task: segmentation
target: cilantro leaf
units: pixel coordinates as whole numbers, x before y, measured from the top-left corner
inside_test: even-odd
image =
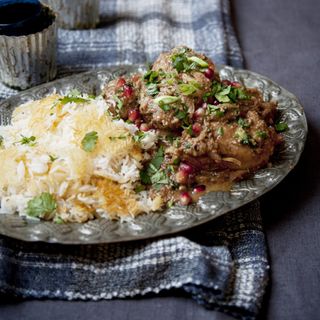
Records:
[[[264,140],[264,138],[265,140],[268,136],[267,132],[263,131],[259,131],[261,130],[258,131],[255,133],[257,137],[258,137]]]
[[[157,83],[159,80],[159,73],[158,71],[154,71],[150,69],[151,70],[149,70],[144,74],[143,78],[145,82],[150,83]]]
[[[34,146],[36,145],[36,141],[35,143],[36,138],[37,137],[33,136],[28,137],[24,136],[21,134],[22,139],[16,143],[21,143],[19,144],[24,145]]]
[[[275,124],[275,130],[278,132],[283,132],[288,130],[289,128],[286,122],[279,122]]]
[[[188,83],[183,83],[179,85],[179,88],[182,94],[185,95],[191,95],[196,92],[201,88],[201,86],[198,82],[194,81],[192,81]]]
[[[146,91],[149,96],[153,96],[158,94],[159,92],[157,84],[153,83],[149,83],[148,85],[147,83],[147,89]]]
[[[224,131],[223,127],[219,127],[217,130],[217,135],[219,136],[223,136],[224,135]]]
[[[217,117],[222,117],[225,113],[226,112],[219,107],[214,105],[208,104],[207,103],[207,107],[208,109],[210,114],[212,114]]]
[[[53,162],[59,158],[50,154],[49,155],[50,161]]]
[[[247,120],[240,117],[237,122],[238,125],[242,128],[249,128],[250,126],[250,125]]]
[[[133,137],[133,140],[136,142],[140,142],[146,135],[146,133],[142,131],[137,131]]]
[[[119,98],[117,95],[113,95],[114,100],[116,101],[117,107],[119,110],[122,109],[123,105],[123,103]]]
[[[216,99],[220,102],[225,103],[230,101],[230,99],[228,95],[230,93],[231,87],[229,86],[224,88],[223,89],[215,94]]]
[[[32,217],[37,217],[41,218],[45,217],[45,215],[52,213],[57,208],[57,204],[55,200],[51,194],[46,192],[42,192],[40,196],[37,196],[32,199],[28,201],[27,205],[26,214]]]
[[[66,96],[64,97],[59,99],[59,103],[62,105],[64,105],[68,103],[84,103],[89,101],[90,100],[81,97],[73,96]]]
[[[162,146],[161,146],[158,150],[153,158],[150,163],[151,164],[158,170],[160,167],[164,159],[164,150]]]
[[[82,149],[86,151],[87,152],[92,152],[95,147],[97,143],[98,137],[98,135],[96,131],[92,131],[92,132],[87,133],[84,137],[81,142]]]
[[[176,102],[180,100],[180,97],[173,96],[169,96],[166,95],[162,96],[161,96],[154,99],[154,102],[160,105],[167,104],[171,104]]]
[[[167,112],[171,110],[171,109],[170,105],[168,105],[164,104],[166,105],[161,105],[159,106],[163,111]]]

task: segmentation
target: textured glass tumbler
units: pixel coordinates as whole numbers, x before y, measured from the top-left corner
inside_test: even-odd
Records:
[[[10,87],[20,89],[25,89],[54,79],[57,72],[56,61],[57,39],[56,14],[47,6],[41,4],[41,12],[37,14],[36,19],[29,19],[19,23],[7,24],[0,31],[0,81]],[[31,1],[15,1],[13,5],[20,5],[21,2],[26,3]],[[0,10],[7,10],[3,6]],[[27,22],[27,25],[22,24]]]
[[[99,12],[100,0],[43,0],[43,2],[49,5],[58,15],[58,26],[65,29],[86,29],[95,28],[99,21]]]

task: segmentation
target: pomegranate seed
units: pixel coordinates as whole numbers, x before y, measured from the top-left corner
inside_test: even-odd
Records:
[[[187,184],[188,182],[189,174],[181,170],[180,170],[176,173],[175,178],[177,183],[180,184]]]
[[[204,72],[205,77],[209,79],[210,80],[212,80],[214,77],[214,70],[211,68],[207,68]]]
[[[192,201],[192,199],[188,192],[182,192],[180,195],[180,204],[184,206],[189,205]]]
[[[231,86],[233,87],[240,88],[241,86],[242,85],[238,82],[234,81],[235,82],[231,82]]]
[[[124,85],[123,91],[123,95],[127,98],[130,98],[131,97],[133,93],[133,89],[132,87],[128,85]]]
[[[231,86],[232,85],[231,81],[227,80],[222,80],[222,83],[227,86]]]
[[[213,105],[217,106],[218,105],[221,103],[217,100],[214,100],[213,103]]]
[[[179,171],[181,171],[189,175],[190,174],[194,172],[194,171],[193,167],[185,163],[181,163],[179,169]]]
[[[202,119],[205,113],[205,109],[204,108],[200,108],[196,110],[193,115],[193,119],[196,120]],[[206,105],[205,103],[204,105]]]
[[[195,186],[193,189],[193,192],[196,193],[200,193],[204,192],[206,188],[205,185],[197,185],[199,186]]]
[[[195,109],[201,108],[203,105],[204,102],[201,98],[197,103],[195,107],[197,108]]]
[[[140,126],[140,130],[145,132],[150,130],[150,128],[148,124],[144,123],[143,122]]]
[[[132,122],[134,122],[140,118],[140,113],[138,109],[132,109],[130,110],[129,111],[128,116],[128,120]]]
[[[127,81],[123,78],[119,78],[116,84],[116,87],[119,88],[124,86],[126,82]]]
[[[209,104],[213,104],[213,103],[215,99],[213,96],[209,96],[207,99],[207,103]]]
[[[192,130],[195,135],[198,136],[201,132],[202,128],[201,124],[197,123],[194,123],[192,126]]]

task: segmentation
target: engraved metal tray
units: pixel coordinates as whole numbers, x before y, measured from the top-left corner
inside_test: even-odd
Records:
[[[229,192],[211,192],[201,197],[198,203],[186,207],[176,206],[161,212],[140,215],[131,221],[125,222],[113,221],[106,219],[98,219],[82,224],[57,224],[50,222],[29,220],[16,214],[12,215],[6,214],[0,215],[0,234],[27,241],[41,241],[68,244],[108,243],[148,238],[172,233],[184,230],[206,222],[241,206],[259,197],[277,185],[294,167],[297,163],[303,150],[307,134],[307,124],[303,108],[295,96],[269,79],[265,77],[247,70],[240,70],[225,66],[219,68],[221,78],[241,82],[246,86],[258,88],[263,94],[264,99],[268,101],[272,99],[278,101],[278,107],[281,112],[281,118],[288,123],[289,130],[284,133],[285,142],[279,151],[272,160],[272,166],[260,170],[251,178],[235,184]],[[54,92],[65,94],[74,89],[91,94],[99,94],[104,83],[113,78],[121,75],[139,71],[143,71],[143,66],[120,66],[92,71],[68,77],[30,89],[0,103],[0,125],[9,124],[12,112],[15,107],[30,100],[39,99]]]

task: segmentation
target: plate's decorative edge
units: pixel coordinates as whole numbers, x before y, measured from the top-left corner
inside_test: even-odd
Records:
[[[282,181],[285,177],[297,164],[303,150],[307,136],[308,127],[303,108],[297,98],[292,94],[266,77],[247,70],[237,69],[227,66],[221,66],[220,71],[221,78],[243,82],[246,86],[256,87],[262,91],[266,100],[273,99],[277,100],[284,119],[288,122],[290,130],[284,135],[285,143],[279,154],[279,159],[275,159],[272,167],[259,170],[251,179],[245,180],[235,185],[230,192],[216,192],[210,193],[201,198],[198,204],[187,207],[181,207],[177,206],[164,212],[138,216],[137,218],[123,223],[104,219],[91,221],[84,224],[75,224],[57,225],[51,222],[41,222],[29,220],[15,215],[0,215],[0,234],[26,241],[39,241],[68,244],[87,244],[108,243],[142,239],[175,233],[202,224],[250,202],[273,188]],[[7,124],[10,118],[11,110],[19,104],[51,94],[54,90],[64,93],[76,88],[85,92],[95,93],[101,89],[101,84],[105,81],[122,74],[140,71],[145,68],[140,65],[134,66],[115,66],[108,68],[91,71],[61,79],[30,89],[4,101],[0,102],[0,124]]]

